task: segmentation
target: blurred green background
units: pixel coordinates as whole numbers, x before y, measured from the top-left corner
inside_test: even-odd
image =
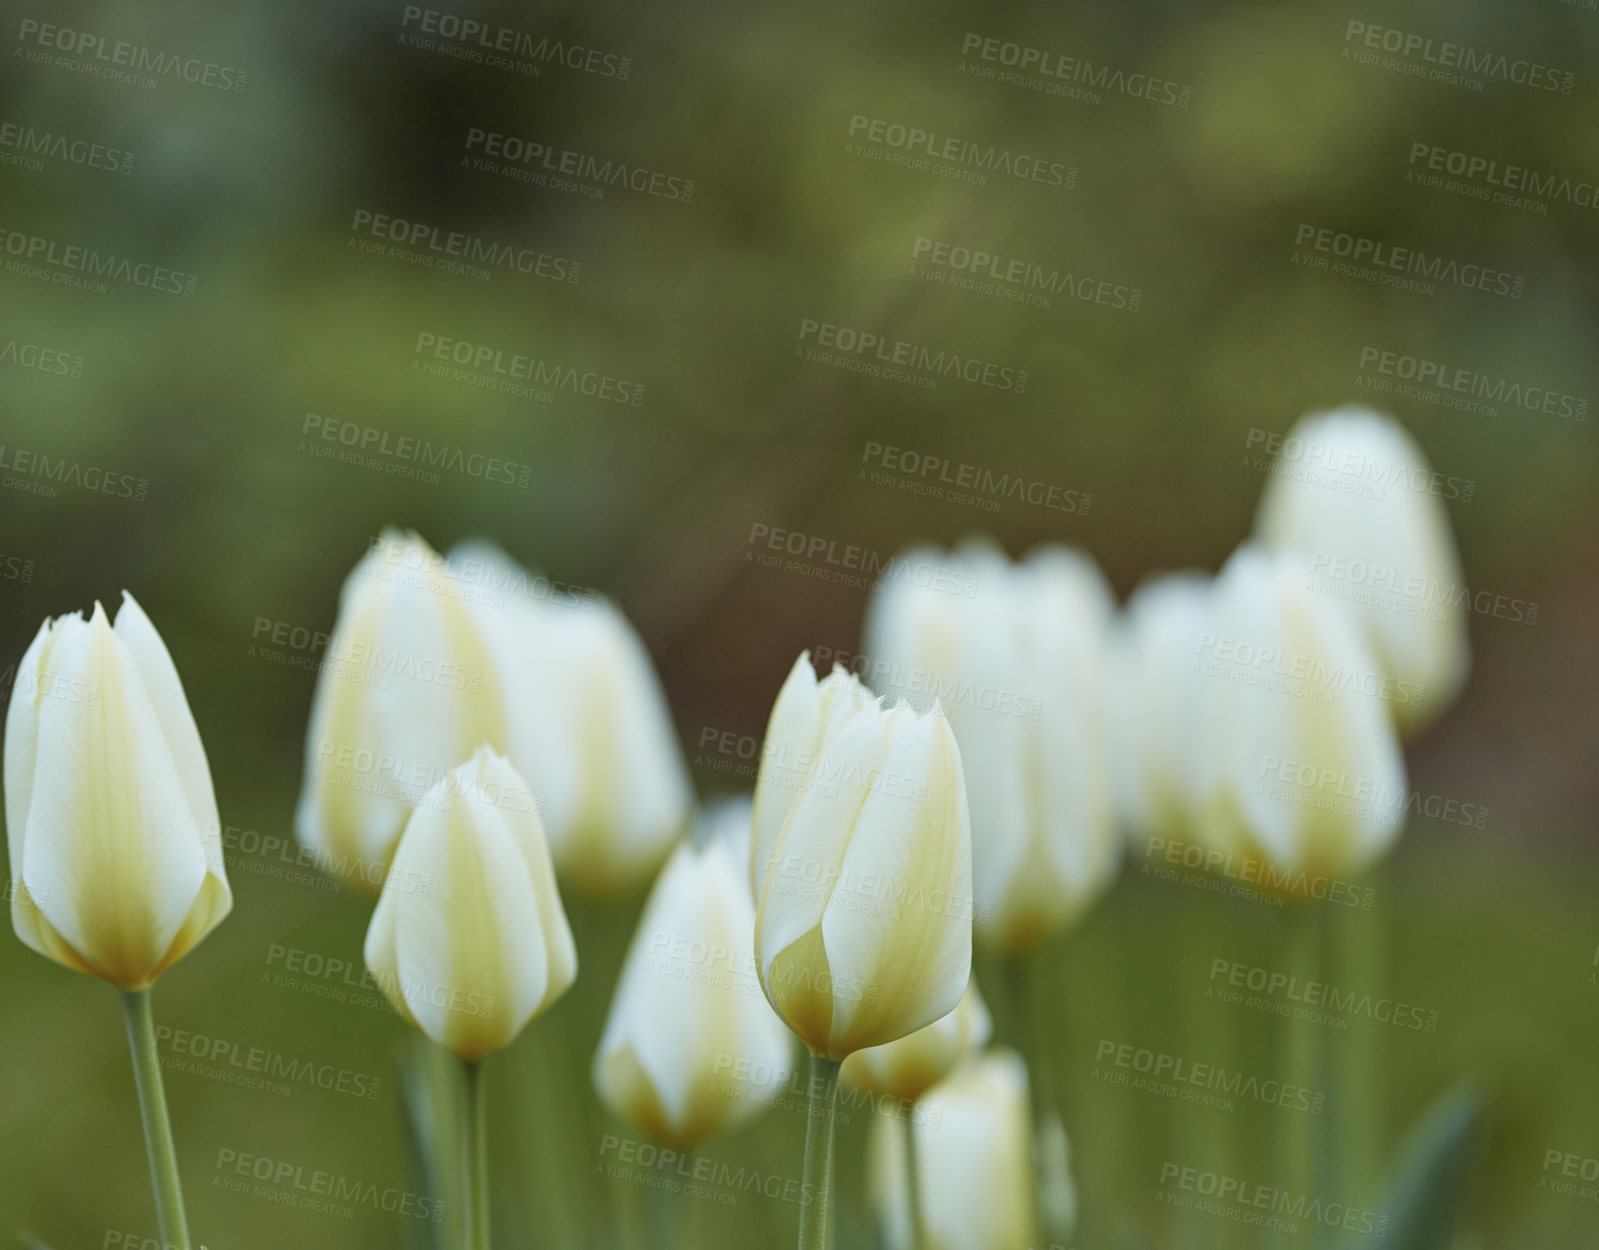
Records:
[[[414,527],[439,548],[482,534],[553,578],[610,593],[634,619],[656,659],[702,796],[752,784],[699,742],[726,731],[760,737],[772,696],[801,647],[855,651],[866,591],[753,563],[753,527],[781,528],[880,553],[986,530],[1016,555],[1042,540],[1082,544],[1124,596],[1153,569],[1218,566],[1246,533],[1264,475],[1245,459],[1250,430],[1284,431],[1304,409],[1378,398],[1357,381],[1372,346],[1586,397],[1599,392],[1594,209],[1556,199],[1540,214],[1407,182],[1417,142],[1571,178],[1599,177],[1599,12],[1549,0],[1523,6],[1413,1],[1366,14],[1333,4],[909,5],[478,5],[464,15],[631,61],[626,79],[545,63],[535,76],[407,46],[403,4],[0,4],[0,121],[135,154],[128,174],[53,159],[0,165],[0,228],[199,275],[192,299],[115,282],[102,294],[0,270],[0,338],[81,358],[81,377],[0,361],[0,444],[143,480],[142,500],[63,484],[53,497],[0,481],[0,663],[14,663],[43,618],[133,589],[168,641],[206,740],[225,824],[288,840],[313,675],[251,652],[260,621],[327,630],[341,579],[385,523]],[[1540,604],[1536,625],[1473,616],[1474,671],[1460,704],[1407,754],[1416,788],[1488,808],[1483,829],[1418,820],[1374,884],[1395,994],[1440,1013],[1433,1035],[1350,1026],[1377,1055],[1365,1103],[1386,1148],[1437,1095],[1468,1078],[1489,1096],[1489,1130],[1461,1247],[1575,1246],[1597,1226],[1594,1202],[1539,1189],[1547,1150],[1599,1158],[1595,729],[1599,547],[1595,425],[1502,405],[1493,417],[1403,398],[1390,403],[1440,471],[1477,484],[1450,512],[1471,586]],[[397,1066],[407,1032],[388,1011],[273,980],[289,949],[358,966],[367,904],[236,849],[234,916],[158,987],[157,1022],[382,1079],[375,1099],[297,1085],[287,1095],[169,1070],[168,1087],[196,1237],[218,1248],[428,1246],[433,1226],[366,1206],[346,1220],[226,1191],[216,1159],[229,1150],[415,1191]],[[1275,1041],[1265,1016],[1188,1013],[1218,955],[1279,967],[1283,920],[1271,909],[1138,875],[1135,864],[1084,927],[1046,949],[1049,1061],[1074,1145],[1083,1247],[1237,1244],[1252,1233],[1157,1201],[1163,1162],[1206,1163],[1205,1143],[1225,1141],[1230,1167],[1270,1182],[1283,1110],[1197,1108],[1092,1080],[1095,1046],[1109,1037],[1202,1058],[1210,1028],[1256,1039],[1268,1075]],[[0,1229],[30,1227],[58,1250],[155,1235],[125,1041],[113,993],[0,941]],[[585,971],[573,993],[495,1063],[496,1220],[504,1245],[620,1245],[650,1194],[594,1173],[610,1123],[594,1105],[586,1073],[636,904],[573,905]],[[1306,269],[1291,259],[1304,223],[1477,262],[1526,278],[1520,300],[1445,285],[1427,296]],[[502,272],[486,283],[360,252],[350,228],[363,209],[581,260],[577,284]],[[691,203],[614,189],[599,200],[480,172],[462,159],[469,129],[502,131],[695,181]],[[1027,370],[1023,394],[947,379],[930,390],[816,364],[796,350],[806,317]],[[996,175],[979,187],[845,153],[857,114],[1075,165],[1071,191]],[[1346,59],[1351,19],[1573,70],[1570,96],[1492,79],[1478,92]],[[1142,291],[1136,312],[1059,297],[1043,309],[928,282],[910,271],[922,236]],[[1067,100],[961,72],[970,33],[1065,53],[1190,88],[1186,108],[1105,90],[1097,102]],[[424,332],[643,384],[638,406],[562,391],[552,401],[496,393],[413,369]],[[25,22],[50,22],[247,72],[242,94],[167,78],[151,91],[29,59]],[[862,477],[871,443],[1031,477],[1093,497],[1086,510],[963,506]],[[525,486],[446,471],[432,484],[310,454],[307,413],[528,465]],[[745,1193],[733,1206],[681,1199],[693,1245],[784,1244],[798,1219],[793,1205]],[[798,1177],[801,1119],[778,1110],[705,1153]],[[841,1244],[866,1245],[857,1177],[862,1131],[841,1129]],[[1363,1157],[1344,1164],[1359,1189],[1381,1170]]]

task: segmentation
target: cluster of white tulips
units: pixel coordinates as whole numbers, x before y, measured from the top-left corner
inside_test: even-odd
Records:
[[[1458,586],[1459,564],[1421,453],[1391,420],[1349,409],[1304,420],[1266,490],[1255,534],[1213,579],[1191,572],[1149,581],[1120,613],[1094,562],[1073,549],[1041,548],[1019,564],[981,543],[903,563],[958,569],[961,579],[888,577],[873,594],[865,629],[870,688],[842,668],[820,678],[802,655],[774,699],[754,797],[716,803],[698,815],[665,700],[643,644],[619,612],[598,596],[551,596],[496,548],[469,544],[441,557],[415,535],[384,533],[346,581],[311,711],[295,830],[326,870],[377,899],[365,940],[365,963],[399,1015],[462,1065],[464,1245],[489,1245],[484,1064],[574,984],[580,959],[559,890],[622,895],[654,877],[592,1061],[592,1084],[607,1109],[680,1152],[748,1121],[776,1097],[797,1036],[811,1055],[800,1228],[801,1250],[830,1246],[833,1114],[839,1080],[915,1114],[872,1117],[867,1183],[883,1242],[897,1250],[1017,1250],[1068,1232],[1074,1203],[1060,1119],[1016,1050],[989,1047],[992,1025],[972,973],[974,939],[1012,966],[1076,923],[1115,880],[1125,830],[1203,850],[1196,863],[1258,861],[1263,890],[1310,895],[1317,875],[1358,873],[1394,841],[1404,812],[1399,734],[1424,725],[1459,689],[1466,667],[1464,615],[1455,597],[1423,591],[1424,612],[1365,593],[1350,567],[1387,569],[1405,585]],[[123,991],[163,1242],[190,1247],[150,1010],[150,985],[224,919],[232,905],[207,759],[170,655],[140,606],[127,595],[113,625],[103,610],[46,621],[23,660],[5,731],[5,785],[14,929],[31,948]]]

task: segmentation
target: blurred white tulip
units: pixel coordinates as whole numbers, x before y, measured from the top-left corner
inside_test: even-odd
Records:
[[[1248,544],[1233,555],[1217,580],[1210,624],[1198,647],[1195,806],[1198,840],[1211,849],[1253,864],[1251,883],[1285,895],[1315,891],[1330,877],[1356,873],[1379,857],[1400,833],[1405,795],[1404,767],[1385,692],[1390,686],[1345,608],[1307,588],[1306,566],[1295,557],[1270,554]]]
[[[815,1055],[840,1060],[851,1052],[901,1038],[954,1009],[970,977],[972,919],[970,826],[959,749],[941,710],[919,715],[903,703],[889,713],[874,701],[855,713],[822,749],[769,854],[758,897],[754,943],[761,984],[776,1011]]]
[[[680,842],[656,881],[627,954],[593,1066],[593,1080],[603,1102],[614,1112],[679,1151],[690,1151],[706,1137],[733,1128],[761,1110],[777,1091],[773,1078],[791,1068],[792,1037],[763,997],[754,973],[753,934],[755,915],[742,860],[727,837],[713,835],[700,846]],[[722,823],[734,818],[741,806],[747,823],[748,804],[722,809]]]
[[[874,1116],[868,1148],[868,1187],[871,1204],[890,1250],[911,1250],[909,1174],[914,1169],[922,1242],[918,1250],[1032,1250],[1036,1245],[1035,1193],[1028,1081],[1025,1064],[1013,1051],[997,1050],[960,1067],[928,1093],[909,1129],[915,1148],[914,1168],[909,1165],[905,1124],[895,1117]]]
[[[1107,676],[1112,597],[1098,568],[1082,553],[1062,547],[1040,547],[1018,564],[985,543],[969,543],[954,553],[912,552],[905,560],[949,570],[948,584],[976,587],[970,596],[945,593],[935,579],[881,581],[874,592],[865,628],[867,656],[888,678],[884,688],[913,698],[939,697],[961,746],[971,799],[978,940],[1009,955],[1025,952],[1047,935],[1076,923],[1113,880],[1121,860],[1112,779]]]
[[[1444,501],[1468,489],[1460,480],[1435,474],[1421,449],[1397,420],[1359,406],[1302,417],[1283,442],[1256,516],[1256,535],[1269,548],[1299,553],[1309,567],[1309,581],[1320,596],[1342,600],[1358,622],[1385,673],[1426,693],[1424,697],[1394,703],[1391,709],[1404,733],[1414,731],[1434,719],[1456,697],[1469,669],[1467,590]]]
[[[1129,832],[1178,840],[1187,837],[1192,801],[1196,698],[1195,670],[1200,639],[1207,628],[1211,578],[1187,572],[1157,576],[1144,582],[1129,599],[1113,633],[1111,652],[1112,716],[1119,807]]]
[[[986,1046],[992,1031],[991,1018],[973,977],[956,1008],[936,1021],[893,1042],[856,1051],[845,1059],[840,1075],[846,1082],[875,1094],[912,1105],[962,1061]]]
[[[88,621],[77,613],[45,621],[19,664],[5,729],[4,774],[13,928],[26,945],[69,968],[101,978],[125,991],[142,989],[199,943],[229,912],[233,901],[223,862],[220,821],[205,752],[174,664],[159,634],[134,598],[125,592],[113,627],[98,601]]]
[[[364,958],[378,986],[403,1017],[436,1043],[464,1060],[475,1061],[513,1041],[529,1021],[566,992],[577,974],[576,950],[559,895],[543,828],[526,783],[508,761],[484,746],[431,789],[411,815],[394,854],[389,886],[381,894],[366,936]]]

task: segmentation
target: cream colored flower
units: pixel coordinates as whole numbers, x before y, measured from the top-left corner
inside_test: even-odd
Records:
[[[571,986],[577,971],[576,950],[559,895],[541,824],[527,785],[509,762],[485,746],[432,788],[414,810],[404,830],[366,936],[364,960],[380,988],[401,1015],[437,1044],[471,1062],[511,1043],[532,1018],[546,1009]]]
[[[220,823],[206,756],[175,667],[160,636],[133,597],[125,593],[113,627],[98,601],[89,620],[76,613],[44,622],[20,664],[5,729],[4,774],[14,929],[25,944],[68,967],[102,978],[124,990],[142,989],[200,942],[230,912],[232,898],[223,862]]]
[[[955,1010],[897,1041],[856,1051],[845,1059],[841,1073],[844,1080],[874,1094],[913,1104],[963,1060],[985,1047],[992,1031],[992,1021],[973,977]]]

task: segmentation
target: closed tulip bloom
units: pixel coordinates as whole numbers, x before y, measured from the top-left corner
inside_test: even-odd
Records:
[[[1360,406],[1305,416],[1290,432],[1278,460],[1285,470],[1269,477],[1256,518],[1257,539],[1271,548],[1298,553],[1308,563],[1314,587],[1324,597],[1340,599],[1354,616],[1385,674],[1426,695],[1394,703],[1391,709],[1403,732],[1415,731],[1437,716],[1457,695],[1469,669],[1465,580],[1448,518],[1446,499],[1470,496],[1471,483],[1434,474],[1424,453],[1398,421]],[[1314,475],[1292,473],[1301,464],[1316,471]]]
[[[928,1094],[921,1105],[925,1116],[911,1126],[916,1152],[917,1190],[922,1229],[922,1250],[1028,1250],[1037,1245],[1031,1123],[1027,1067],[1014,1051],[996,1050],[960,1068]]]
[[[758,1113],[776,1091],[776,1077],[791,1067],[792,1037],[762,996],[754,972],[753,932],[755,917],[743,866],[726,839],[714,838],[699,848],[685,841],[671,854],[652,891],[625,960],[593,1067],[593,1080],[603,1102],[614,1112],[678,1151],[690,1151],[708,1136],[729,1130]]]
[[[525,725],[521,720],[512,741],[525,741],[531,779],[544,799],[544,816],[555,861],[563,880],[598,895],[629,891],[649,880],[691,818],[692,793],[668,706],[645,646],[623,614],[602,597],[590,597],[580,606],[548,606],[540,613],[539,632],[530,638],[537,670]]]
[[[157,631],[133,597],[125,592],[113,626],[98,601],[88,621],[77,613],[45,621],[20,663],[5,728],[4,779],[14,929],[25,944],[57,962],[130,991],[142,989],[200,942],[230,911],[232,900],[223,862],[218,813],[204,748],[171,657]]]
[[[826,745],[846,721],[872,702],[872,694],[851,674],[836,664],[825,680],[817,681],[808,651],[800,655],[776,698],[768,723],[756,785],[749,871],[752,891],[758,893],[765,870],[791,807],[806,783],[811,768]]]
[[[814,1054],[831,1060],[903,1037],[954,1009],[969,981],[971,956],[971,837],[960,751],[941,709],[919,715],[903,703],[890,712],[873,702],[850,718],[823,749],[781,829],[760,888],[755,929],[756,958],[761,984],[772,1006]]]
[[[366,936],[364,952],[368,969],[399,1014],[437,1044],[470,1062],[511,1043],[532,1018],[546,1009],[571,986],[577,971],[576,949],[560,899],[542,826],[527,784],[505,758],[484,747],[431,788],[407,821]]]
[[[857,1051],[846,1058],[840,1074],[848,1082],[873,1094],[913,1104],[963,1060],[982,1049],[988,1043],[993,1024],[973,977],[955,1010],[897,1041]]]
[[[1005,954],[1022,954],[1047,935],[1076,923],[1113,880],[1120,863],[1111,763],[1106,677],[1111,594],[1096,566],[1078,551],[1044,546],[1017,564],[987,544],[971,543],[949,556],[911,553],[905,563],[930,562],[952,575],[942,580],[897,578],[880,581],[868,614],[865,645],[874,662],[888,668],[891,689],[929,692],[941,697],[960,746],[971,799],[977,940]],[[940,590],[949,584],[976,588],[970,596]]]
[[[449,564],[415,534],[389,530],[371,547],[342,586],[337,617],[317,679],[306,742],[304,779],[295,817],[296,834],[329,873],[371,893],[382,883],[400,833],[413,807],[429,789],[486,741],[502,752],[510,749],[510,701],[524,695],[525,684],[510,679],[506,658],[514,653],[509,636],[525,627],[526,603],[489,608],[475,586],[462,585]]]
[[[1404,765],[1375,659],[1343,606],[1306,588],[1306,566],[1298,560],[1246,546],[1233,555],[1218,579],[1211,623],[1199,653],[1195,812],[1201,842],[1228,854],[1264,862],[1259,884],[1286,894],[1302,894],[1320,875],[1347,876],[1369,865],[1386,850],[1400,831],[1405,799]]]
[[[1195,666],[1202,638],[1209,625],[1210,578],[1197,572],[1160,575],[1145,582],[1131,596],[1113,634],[1112,707],[1119,802],[1127,826],[1138,833],[1174,839],[1187,838],[1191,810],[1193,746],[1198,729],[1195,720],[1196,693]]]

